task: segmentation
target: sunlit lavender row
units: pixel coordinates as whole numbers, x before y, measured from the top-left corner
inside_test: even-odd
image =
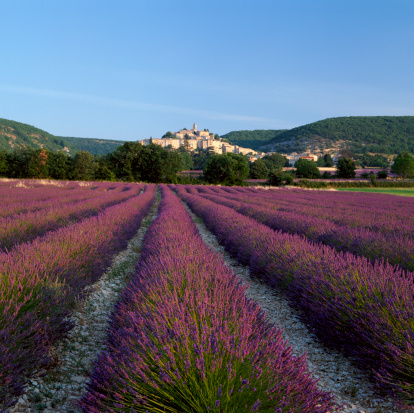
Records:
[[[207,199],[234,209],[241,214],[251,217],[273,229],[301,235],[315,242],[320,242],[333,247],[340,251],[346,251],[372,259],[384,259],[393,264],[397,264],[410,271],[414,271],[414,239],[397,232],[382,233],[368,228],[344,224],[342,225],[336,224],[330,220],[307,215],[308,208],[305,203],[301,208],[292,212],[274,208],[272,203],[262,198],[259,194],[247,197],[228,193],[224,188],[214,192],[210,187],[198,187],[198,191]]]
[[[265,280],[272,286],[283,289],[293,304],[300,309],[304,320],[309,323],[327,345],[338,348],[351,357],[364,369],[368,369],[381,390],[387,392],[409,404],[414,403],[414,294],[413,273],[377,261],[373,264],[366,259],[349,253],[340,253],[328,246],[311,242],[300,236],[276,231],[223,205],[219,205],[198,195],[189,194],[196,189],[177,186],[178,192],[195,213],[199,215],[228,251],[236,256],[241,263],[249,265],[252,272]]]
[[[82,401],[83,412],[239,412],[272,412],[313,413],[334,411],[332,396],[319,390],[307,371],[304,357],[294,357],[282,338],[280,329],[266,323],[263,311],[244,295],[244,289],[220,256],[205,245],[185,208],[167,187],[162,187],[163,199],[160,205],[158,216],[147,232],[137,272],[123,293],[112,316],[106,351],[100,355],[91,379],[88,392]]]
[[[155,185],[148,185],[142,194],[105,209],[95,216],[84,219],[75,224],[49,232],[29,243],[24,243],[16,246],[8,253],[0,253],[0,399],[4,406],[13,401],[13,396],[21,393],[25,379],[48,363],[48,351],[51,345],[72,327],[66,317],[85,286],[89,285],[102,275],[115,253],[125,248],[128,240],[136,233],[142,219],[146,215],[155,197]]]
[[[399,197],[383,194],[352,193],[337,191],[310,191],[294,189],[262,190],[251,189],[243,192],[250,203],[255,203],[258,199],[267,201],[273,209],[284,212],[293,212],[304,213],[308,216],[327,220],[339,225],[364,228],[385,234],[396,233],[407,236],[414,237],[414,199],[409,197]],[[241,192],[239,188],[215,188],[215,192],[221,193],[225,191],[229,193],[236,194]]]

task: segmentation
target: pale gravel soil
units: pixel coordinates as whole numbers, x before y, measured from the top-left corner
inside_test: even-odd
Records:
[[[349,360],[338,352],[328,349],[321,344],[314,335],[300,319],[298,312],[289,305],[288,301],[283,294],[267,285],[256,277],[251,277],[248,266],[240,265],[237,260],[230,256],[218,242],[215,236],[208,230],[203,221],[199,218],[187,207],[188,211],[192,217],[205,243],[222,255],[226,263],[241,280],[243,284],[249,284],[246,295],[260,305],[266,312],[267,319],[274,324],[282,329],[284,338],[292,348],[294,354],[299,356],[307,352],[307,365],[313,377],[319,379],[319,385],[321,389],[333,392],[337,405],[342,406],[340,413],[401,413],[409,411],[396,408],[391,399],[381,399],[375,391],[366,374],[351,364]]]
[[[68,337],[59,343],[51,352],[54,362],[44,377],[34,377],[29,383],[24,394],[20,397],[17,404],[8,410],[8,413],[17,413],[40,412],[46,413],[57,412],[77,413],[82,411],[75,403],[85,394],[87,380],[93,368],[97,356],[103,350],[108,326],[108,318],[111,313],[120,293],[125,287],[135,269],[135,265],[139,259],[144,234],[157,215],[160,198],[158,193],[156,199],[149,213],[142,221],[141,226],[136,235],[129,243],[127,249],[118,254],[114,259],[113,263],[100,280],[88,288],[89,295],[86,300],[79,302],[71,317],[75,324]]]

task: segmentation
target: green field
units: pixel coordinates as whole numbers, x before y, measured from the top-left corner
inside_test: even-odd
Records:
[[[378,193],[394,195],[403,196],[414,196],[414,188],[337,188],[338,191],[342,191],[363,192]]]

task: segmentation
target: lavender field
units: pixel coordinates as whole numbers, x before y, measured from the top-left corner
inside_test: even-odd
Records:
[[[135,267],[109,318],[104,349],[86,374],[84,391],[73,405],[74,412],[264,412],[321,413],[349,411],[336,404],[334,394],[320,388],[307,367],[305,354],[295,355],[278,326],[270,323],[261,307],[245,295],[246,288],[220,255],[205,244],[187,209],[191,209],[239,264],[248,267],[252,277],[283,293],[302,320],[326,348],[338,351],[369,375],[380,397],[391,398],[405,410],[414,404],[414,200],[384,195],[298,190],[267,190],[250,188],[122,183],[41,183],[29,180],[0,182],[0,276],[0,411],[11,412],[36,411],[27,409],[13,410],[17,399],[26,392],[31,379],[51,369],[51,355],[56,344],[70,332],[75,322],[70,316],[81,301],[87,299],[88,288],[100,279],[116,254],[124,250],[154,206],[156,218],[146,231]]]
[[[250,266],[251,272],[276,288],[284,290],[294,306],[298,307],[307,323],[311,325],[326,345],[338,348],[370,372],[381,389],[410,403],[414,401],[413,347],[414,343],[414,296],[413,273],[400,266],[388,264],[388,258],[398,256],[394,249],[400,247],[390,241],[388,248],[378,249],[374,256],[369,249],[357,245],[367,232],[375,246],[380,241],[394,240],[390,235],[395,233],[407,243],[411,242],[413,235],[411,223],[414,204],[409,199],[406,204],[401,200],[386,196],[377,200],[375,195],[364,201],[360,196],[361,205],[359,209],[357,196],[353,194],[319,193],[308,191],[265,191],[239,188],[187,187],[177,187],[179,194],[197,215],[201,216],[229,252],[235,255],[240,262]],[[330,247],[330,238],[312,239],[313,234],[324,234],[324,230],[336,240],[335,248]],[[339,203],[342,214],[333,212],[330,218],[327,208],[335,208],[327,200]],[[348,245],[341,239],[342,233],[336,230],[335,225],[346,226],[343,233],[348,234]],[[370,212],[384,220],[365,222],[361,215],[368,217]],[[293,211],[295,202],[300,213],[285,214],[291,205]],[[406,253],[412,261],[414,249],[407,249]],[[315,217],[317,207],[321,210],[321,215],[325,220]],[[307,210],[316,222],[313,226],[307,215]],[[395,203],[395,217],[391,212],[391,203]],[[252,203],[232,200],[238,198]],[[328,233],[329,225],[335,229]]]
[[[99,184],[95,186],[83,187],[68,185],[58,188],[50,188],[46,186],[35,186],[29,191],[45,201],[44,209],[35,201],[33,206],[26,200],[25,212],[21,211],[22,199],[29,194],[6,183],[2,185],[1,191],[9,194],[8,199],[17,209],[6,218],[10,232],[4,231],[3,242],[6,247],[0,254],[0,303],[1,308],[0,329],[0,399],[5,406],[21,393],[27,377],[49,363],[49,348],[72,327],[67,318],[76,299],[81,295],[84,287],[94,282],[103,272],[115,252],[125,248],[126,242],[136,231],[154,199],[155,185]],[[39,234],[36,238],[30,230],[27,237],[19,228],[30,228],[35,226]],[[59,205],[59,195],[65,197],[69,195],[67,206]],[[89,202],[79,200],[86,194]]]

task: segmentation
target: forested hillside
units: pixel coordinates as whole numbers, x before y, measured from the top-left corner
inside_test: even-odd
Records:
[[[94,155],[104,155],[114,151],[118,147],[126,141],[114,141],[101,139],[79,138],[55,136],[45,131],[30,125],[18,122],[0,118],[0,150],[11,152],[19,148],[47,149],[53,152],[58,152],[62,151],[68,154],[73,155],[80,151],[87,151]]]
[[[18,122],[0,118],[0,150],[5,150],[6,152],[10,152],[16,149],[23,147],[38,149],[40,148],[47,149],[54,152],[63,151],[70,153],[75,150],[69,144],[62,139],[33,126]]]
[[[257,150],[261,146],[269,141],[274,139],[287,130],[242,130],[240,131],[233,131],[221,136],[221,138],[227,139],[231,143],[242,147],[249,148]]]
[[[372,153],[395,154],[403,151],[414,152],[414,116],[358,116],[356,117],[346,117],[330,118],[282,132],[268,142],[265,147],[269,150],[288,153],[294,151],[299,152],[307,150],[317,151],[329,149],[335,147],[347,147],[355,153]]]
[[[73,147],[78,151],[87,151],[95,155],[105,155],[116,150],[119,146],[123,145],[126,141],[122,141],[99,139],[84,138],[70,137],[62,137],[62,139]]]
[[[406,151],[414,154],[414,116],[381,116],[361,117],[357,116],[332,118],[323,120],[288,130],[249,130],[233,131],[220,136],[233,144],[243,147],[258,150],[286,153],[310,151],[314,153],[333,152],[345,147],[351,150],[356,154],[374,153],[391,155]],[[70,155],[74,155],[79,151],[87,151],[94,155],[105,155],[115,150],[126,141],[56,136],[30,125],[0,118],[0,149],[9,152],[22,147],[37,149],[47,149],[53,152],[63,151]]]

